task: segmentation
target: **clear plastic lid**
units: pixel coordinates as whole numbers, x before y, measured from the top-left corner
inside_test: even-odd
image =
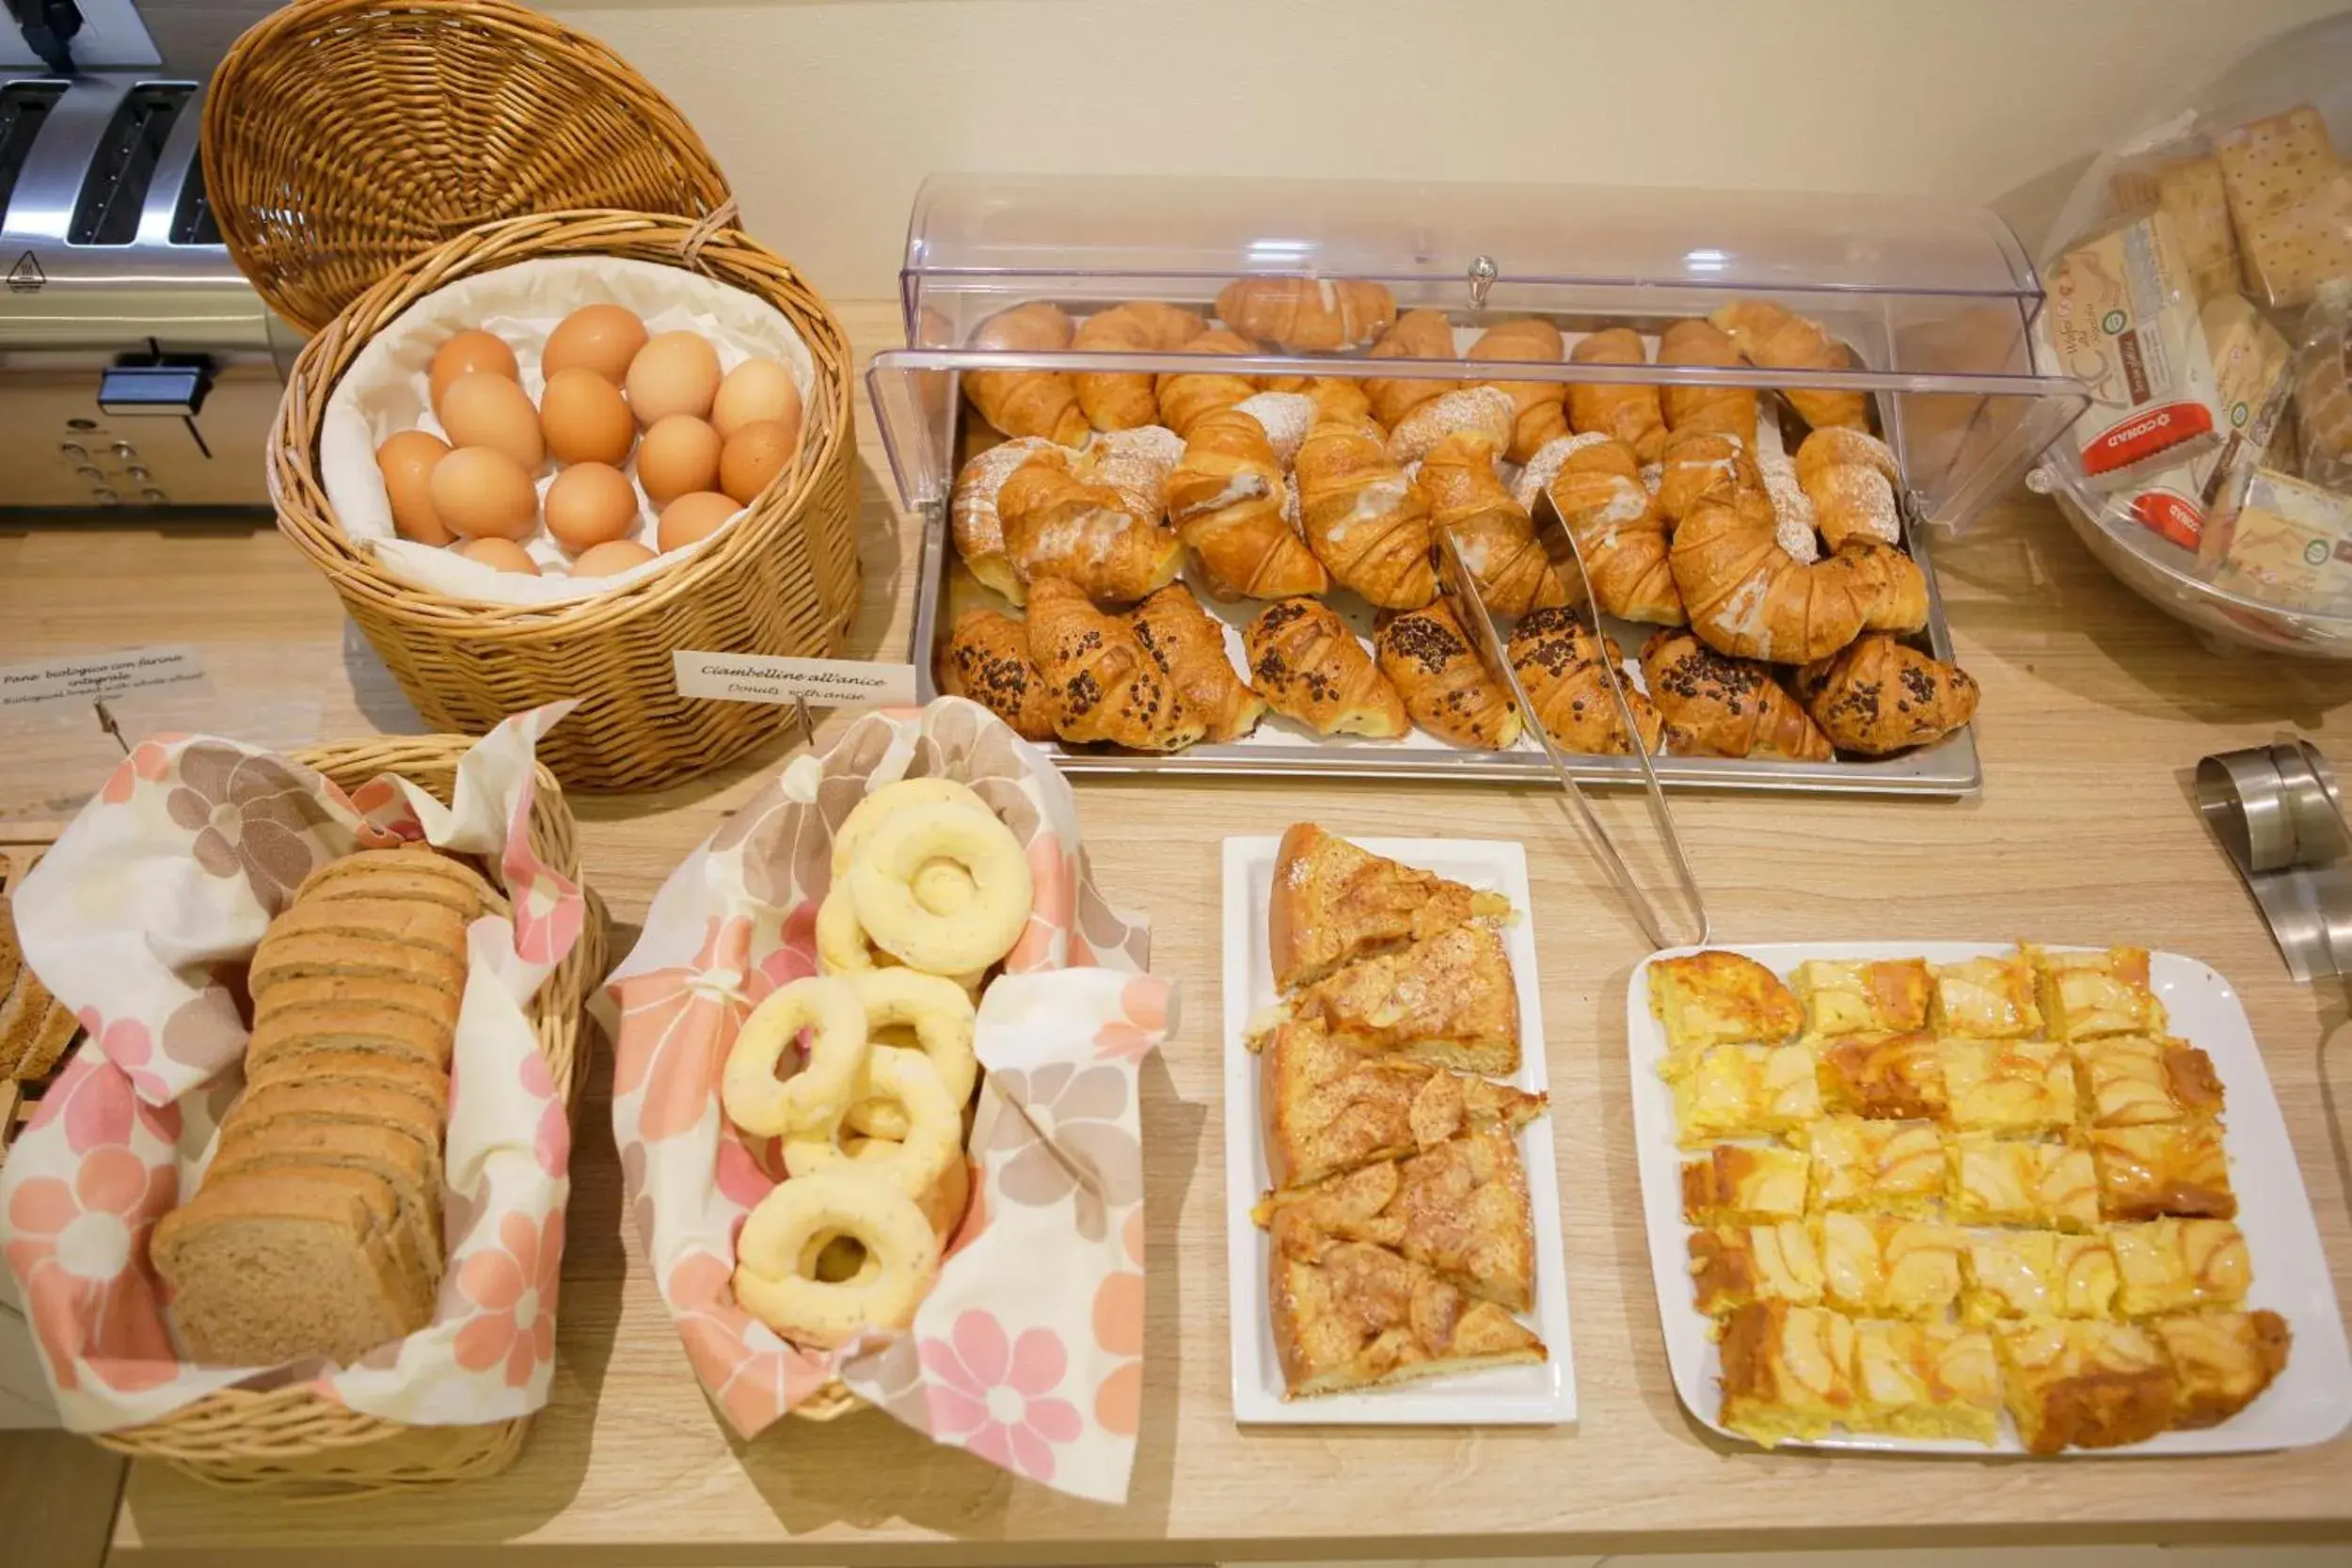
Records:
[[[1163,299],[1210,310],[1226,283],[1255,276],[1372,280],[1387,288],[1397,310],[1439,308],[1454,324],[1460,359],[1364,359],[1360,343],[1340,354],[1263,353],[1227,360],[1237,373],[1494,379],[1497,368],[1465,356],[1478,330],[1510,315],[1545,314],[1573,337],[1607,325],[1647,332],[1744,298],[1767,298],[1820,324],[1848,347],[1850,369],[1812,370],[1513,362],[1510,379],[1858,389],[1877,396],[1883,431],[1903,460],[1915,503],[1927,519],[1955,524],[2010,479],[2081,406],[2081,388],[2057,371],[2030,330],[2043,294],[2030,260],[2006,224],[1985,210],[1900,198],[1600,187],[1241,178],[946,174],[928,179],[914,201],[901,283],[909,348],[877,356],[869,382],[902,493],[912,506],[941,500],[953,480],[955,377],[985,370],[1199,371],[1198,355],[1008,351],[970,347],[980,324],[1017,304],[1049,300],[1078,317],[1123,299]]]

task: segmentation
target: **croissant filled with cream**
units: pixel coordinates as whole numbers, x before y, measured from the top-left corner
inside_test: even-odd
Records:
[[[1430,602],[1437,594],[1429,509],[1424,498],[1389,457],[1378,433],[1363,424],[1327,419],[1311,428],[1294,465],[1299,492],[1302,529],[1310,546],[1335,581],[1381,608],[1416,609]]]
[[[1325,592],[1329,580],[1326,570],[1284,515],[1284,476],[1265,429],[1251,414],[1238,407],[1207,413],[1193,424],[1183,459],[1170,473],[1168,485],[1168,514],[1213,590],[1224,595],[1271,598]]]
[[[1032,596],[1039,578],[1057,578],[1075,584],[1090,596],[1107,603],[1133,603],[1172,580],[1182,566],[1183,547],[1178,538],[1113,485],[1085,483],[1071,473],[1069,459],[1057,449],[1036,453],[1003,482],[996,503],[1008,558],[1021,579]]]

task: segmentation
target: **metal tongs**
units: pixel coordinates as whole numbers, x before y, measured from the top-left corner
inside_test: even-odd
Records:
[[[1585,796],[1511,666],[1503,641],[1479,590],[1476,577],[1464,561],[1451,533],[1439,531],[1439,578],[1443,595],[1492,676],[1503,685],[1519,709],[1526,730],[1536,738],[1590,844],[1654,947],[1698,946],[1708,941],[1709,920],[1662,789],[1626,694],[1617,648],[1600,623],[1579,545],[1548,492],[1538,489],[1532,509],[1536,536],[1577,606],[1591,617],[1590,630],[1598,641],[1606,682],[1644,784],[1648,812],[1695,929],[1685,938],[1672,934],[1652,895],[1644,888]]]

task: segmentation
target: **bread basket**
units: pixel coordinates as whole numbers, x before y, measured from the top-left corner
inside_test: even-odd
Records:
[[[828,308],[787,262],[733,228],[733,203],[710,156],[673,107],[599,42],[504,0],[297,0],[247,31],[219,67],[208,94],[202,135],[206,179],[230,254],[274,309],[314,335],[295,362],[269,446],[270,483],[281,531],[320,567],[429,725],[454,733],[482,733],[511,713],[566,696],[583,699],[580,714],[543,740],[540,759],[566,784],[592,788],[650,788],[718,768],[775,732],[772,709],[678,696],[671,655],[679,651],[832,656],[857,610],[856,488],[848,340]],[[748,293],[783,314],[807,346],[817,373],[800,453],[715,543],[640,579],[582,600],[542,606],[490,605],[446,596],[391,574],[339,524],[320,476],[318,444],[329,393],[373,335],[421,297],[452,280],[539,257],[614,256],[690,269]]]
[[[411,1427],[348,1408],[296,1386],[265,1390],[222,1389],[151,1423],[93,1434],[94,1442],[134,1457],[161,1461],[199,1480],[230,1488],[277,1488],[327,1494],[447,1483],[496,1473],[519,1454],[530,1421],[523,1418],[480,1425]],[[589,1052],[581,1037],[583,998],[606,967],[603,911],[593,890],[585,890],[589,911],[579,940],[545,983],[529,1010],[538,1045],[568,1106],[576,1113]],[[411,780],[446,802],[453,790],[458,764],[473,742],[466,736],[382,737],[326,745],[292,754],[348,791],[387,771]],[[544,863],[579,880],[573,817],[560,787],[542,767],[531,806],[532,846]]]

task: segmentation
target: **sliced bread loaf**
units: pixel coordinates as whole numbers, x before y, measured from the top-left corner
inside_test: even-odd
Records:
[[[404,1013],[373,1009],[359,1004],[331,1004],[272,1012],[256,1025],[247,1044],[247,1074],[250,1079],[256,1064],[284,1051],[319,1049],[364,1051],[413,1060],[434,1069],[446,1069],[453,1044],[453,1027],[444,1027]]]
[[[448,1034],[455,1030],[462,999],[434,986],[415,981],[340,976],[279,979],[255,998],[255,1022],[257,1026],[282,1013],[301,1008],[339,1006],[419,1019]]]
[[[352,1122],[389,1127],[413,1137],[437,1163],[443,1121],[428,1103],[400,1089],[373,1085],[282,1083],[246,1089],[230,1115],[253,1122],[285,1117],[297,1120]]]
[[[390,1230],[404,1270],[423,1285],[428,1299],[437,1289],[442,1270],[439,1175],[433,1164],[407,1135],[389,1128],[352,1123],[290,1121],[283,1118],[268,1122],[232,1121],[225,1127],[207,1172],[207,1182],[240,1174],[274,1171],[299,1176],[305,1167],[326,1166],[361,1170],[388,1185],[395,1203]]]
[[[391,942],[384,940],[296,930],[280,939],[274,930],[257,947],[250,973],[250,988],[257,996],[278,980],[339,976],[417,981],[462,996],[466,962],[461,956],[434,948]]]
[[[380,941],[421,947],[461,958],[465,951],[465,919],[456,911],[436,903],[402,898],[353,897],[294,904],[271,923],[270,939],[280,942],[305,932]]]
[[[379,1052],[337,1050],[300,1037],[262,1056],[248,1052],[245,1071],[248,1089],[287,1083],[321,1085],[360,1085],[393,1088],[418,1098],[445,1121],[450,1085],[447,1074],[429,1064],[410,1057]]]
[[[363,851],[341,858],[314,870],[296,891],[296,904],[354,896],[373,897],[400,896],[444,904],[469,921],[493,905],[498,896],[486,881],[464,863],[425,847],[405,847],[392,849]]]

